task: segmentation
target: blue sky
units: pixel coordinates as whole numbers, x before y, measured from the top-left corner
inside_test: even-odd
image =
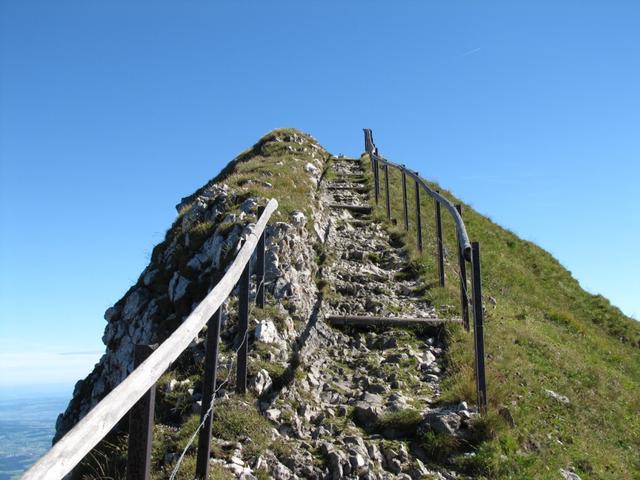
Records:
[[[445,186],[497,222],[552,252],[590,291],[604,294],[630,315],[640,316],[637,243],[640,232],[638,180],[640,171],[640,6],[637,2],[553,1],[262,2],[68,1],[0,1],[0,371],[0,386],[68,382],[86,374],[102,352],[103,311],[121,297],[135,280],[175,216],[174,205],[214,175],[238,153],[272,128],[290,126],[310,132],[332,152],[356,155],[363,151],[361,128],[371,127],[383,155],[411,166]]]

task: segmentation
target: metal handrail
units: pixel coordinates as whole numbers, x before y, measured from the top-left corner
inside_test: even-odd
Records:
[[[221,280],[184,321],[155,351],[104,398],[23,475],[22,480],[59,480],[69,473],[117,424],[131,409],[155,384],[161,376],[198,335],[207,323],[219,309],[241,279],[248,272],[247,268],[256,248],[259,244],[269,219],[278,207],[278,201],[271,199],[231,265]]]
[[[380,163],[383,167],[384,177],[385,203],[387,220],[391,220],[391,212],[389,178],[389,166],[398,169],[402,175],[402,191],[404,226],[407,232],[409,229],[406,180],[407,175],[415,181],[415,206],[417,243],[418,249],[422,252],[423,248],[421,214],[420,188],[435,200],[435,214],[439,283],[439,287],[445,287],[445,270],[441,212],[441,206],[446,207],[455,222],[458,248],[461,312],[465,329],[470,332],[469,305],[473,306],[473,312],[476,390],[478,407],[481,413],[486,413],[487,407],[484,342],[484,316],[482,304],[480,265],[480,247],[478,242],[470,242],[461,214],[462,206],[454,204],[438,192],[431,189],[418,173],[407,169],[404,165],[397,164],[380,156],[374,142],[371,129],[364,129],[365,137],[365,150],[371,159],[371,165],[374,177],[374,194],[377,205],[380,199]],[[466,262],[471,262],[472,271],[472,296],[467,292]]]
[[[419,176],[418,172],[411,171],[404,166],[393,162],[379,155],[373,139],[372,129],[364,129],[365,135],[365,149],[372,159],[383,164],[396,168],[418,182],[424,191],[447,209],[451,215],[456,226],[456,232],[459,246],[464,254],[466,260],[471,262],[471,243],[468,236],[465,225],[461,216],[452,202],[438,192],[432,190],[424,180]]]

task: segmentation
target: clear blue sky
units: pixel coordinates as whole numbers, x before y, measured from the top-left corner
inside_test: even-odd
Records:
[[[272,128],[290,126],[310,132],[332,152],[356,155],[363,151],[361,128],[371,127],[382,153],[435,179],[494,220],[550,250],[590,291],[604,294],[629,314],[640,315],[638,242],[640,194],[640,4],[635,1],[448,1],[444,2],[298,1],[145,1],[7,1],[0,1],[0,353],[0,386],[34,381],[69,382],[87,373],[102,350],[103,313],[135,280],[175,216],[174,205],[218,172],[234,156]]]

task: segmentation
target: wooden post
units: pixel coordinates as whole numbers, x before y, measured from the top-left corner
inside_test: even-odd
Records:
[[[154,384],[148,391],[131,409],[129,415],[129,429],[128,452],[126,476],[127,480],[149,480],[150,476],[151,452],[154,420],[155,400],[156,389]],[[158,345],[136,345],[134,352],[134,369],[142,364],[153,352]]]
[[[211,443],[211,429],[213,413],[213,403],[215,399],[216,383],[218,360],[218,350],[222,312],[222,308],[219,308],[209,320],[208,324],[205,355],[204,376],[203,383],[201,413],[201,421],[203,425],[199,434],[196,467],[196,480],[205,480],[209,478],[209,462]],[[211,412],[208,411],[211,406]]]
[[[409,223],[408,210],[406,180],[406,173],[404,169],[404,164],[401,171],[402,175],[402,183],[403,205],[403,211],[404,225],[405,231],[409,231]]]
[[[247,365],[248,343],[248,322],[249,304],[248,297],[249,293],[250,271],[250,262],[248,262],[245,267],[239,283],[239,301],[238,305],[239,323],[239,329],[238,333],[242,342],[238,350],[237,361],[236,393],[243,394],[246,392],[247,384]]]
[[[475,362],[476,377],[477,399],[478,408],[481,414],[486,414],[487,410],[487,399],[485,369],[484,336],[483,329],[483,313],[481,283],[480,252],[479,242],[472,242],[472,266],[473,300],[474,326]]]
[[[419,249],[422,253],[423,248],[422,233],[421,213],[420,198],[420,188],[419,183],[416,179],[415,184],[415,192],[416,214],[417,243]]]
[[[439,279],[439,284],[441,288],[445,286],[444,257],[443,233],[442,230],[441,207],[439,202],[434,199],[435,205],[435,221],[436,225],[437,245],[437,259]]]
[[[256,263],[256,305],[260,308],[264,308],[265,290],[264,286],[265,272],[265,231],[263,231],[261,235],[257,246]],[[258,209],[258,218],[262,215],[264,208],[263,206]]]
[[[461,311],[463,323],[466,331],[470,331],[469,320],[469,308],[467,291],[466,268],[466,264],[463,250],[462,252],[462,247],[457,241],[458,249],[458,261],[459,265],[460,287]],[[460,204],[456,204],[455,207],[459,214],[462,215],[462,208]]]
[[[385,183],[385,191],[386,209],[387,219],[390,220],[391,218],[390,195],[389,194],[389,180],[388,165],[386,164],[384,165]]]

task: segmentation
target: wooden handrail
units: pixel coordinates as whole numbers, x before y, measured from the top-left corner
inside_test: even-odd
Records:
[[[270,199],[251,233],[246,236],[244,244],[229,269],[221,280],[184,321],[148,358],[102,400],[64,436],[35,464],[23,475],[22,480],[60,480],[72,470],[116,425],[142,396],[156,383],[161,376],[197,336],[209,319],[230,295],[251,258],[269,219],[278,206],[276,199]]]

